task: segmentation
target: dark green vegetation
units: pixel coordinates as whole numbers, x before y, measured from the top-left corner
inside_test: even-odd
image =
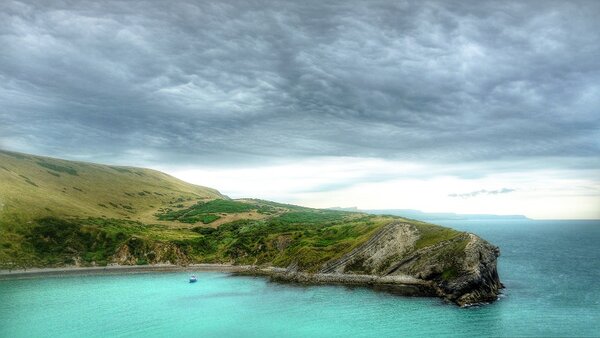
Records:
[[[77,171],[71,167],[59,165],[42,161],[35,162],[38,164],[38,165],[54,171],[60,173],[66,173],[72,175],[77,175]],[[52,174],[56,174],[51,172],[50,172]]]
[[[241,220],[229,222],[214,228],[201,226],[185,229],[156,224],[149,224],[121,219],[92,218],[82,219],[63,219],[48,217],[36,220],[16,232],[18,247],[7,245],[1,250],[4,254],[2,262],[4,268],[35,266],[88,265],[105,265],[114,261],[115,254],[124,246],[131,248],[134,243],[142,249],[133,252],[136,264],[156,263],[152,257],[156,244],[171,244],[187,257],[185,263],[221,263],[285,267],[293,265],[304,271],[316,273],[328,260],[337,259],[368,240],[381,227],[395,219],[383,216],[357,214],[325,210],[293,211],[263,220]],[[453,260],[459,256],[467,241],[457,241],[457,245],[446,246],[440,253],[441,260]],[[436,226],[406,220],[422,231],[428,241],[433,241]],[[456,277],[456,271],[453,262],[448,262],[450,267],[442,277],[446,279]],[[443,236],[444,240],[455,238],[463,234],[447,228]],[[175,258],[171,263],[183,263]]]
[[[461,233],[456,231],[452,229],[439,226],[423,222],[414,221],[412,222],[418,226],[420,233],[420,237],[417,241],[415,249],[419,249],[433,245],[441,241],[445,241],[453,239],[457,237]]]
[[[18,256],[10,255],[9,261],[3,261],[4,267],[45,266],[108,264],[121,246],[131,244],[131,239],[135,237],[135,242],[144,243],[150,252],[155,243],[169,243],[175,245],[192,262],[247,264],[261,264],[285,267],[293,263],[309,271],[315,271],[325,262],[334,258],[338,258],[345,252],[368,239],[372,233],[384,224],[385,220],[376,216],[366,216],[344,215],[333,221],[300,223],[286,221],[284,217],[278,217],[268,220],[241,220],[224,224],[216,228],[200,227],[189,229],[175,229],[162,225],[149,225],[134,221],[102,218],[72,219],[68,220],[50,217],[39,219],[18,231],[21,240]],[[149,252],[140,252],[137,261],[151,263],[146,257]],[[14,249],[9,246],[4,249]]]
[[[37,266],[56,266],[77,264],[84,265],[105,265],[111,262],[113,257],[120,247],[127,245],[135,251],[136,247],[145,247],[151,251],[153,244],[159,242],[173,242],[184,246],[198,234],[188,230],[170,230],[164,225],[146,225],[139,222],[124,220],[95,218],[67,220],[49,217],[36,220],[23,234],[25,242],[22,246],[26,255],[12,262],[12,267],[19,266],[29,266],[33,264]],[[152,260],[151,252],[138,250],[137,264],[142,264],[149,254]]]
[[[127,238],[125,234],[121,231],[113,232],[97,227],[91,227],[72,222],[54,218],[45,218],[37,221],[36,223],[25,236],[29,244],[31,244],[31,253],[35,256],[39,257],[43,265],[73,264],[73,256],[81,258],[84,262],[89,264],[93,262],[103,265],[107,264],[110,258],[117,248],[118,244]]]
[[[286,221],[282,216],[266,220],[255,221],[249,220],[236,221],[222,225],[214,230],[200,227],[192,229],[201,235],[192,241],[192,247],[197,260],[203,262],[233,262],[237,264],[246,264],[269,265],[285,267],[296,263],[300,269],[313,272],[319,269],[323,263],[331,259],[338,258],[346,252],[367,240],[375,230],[379,229],[386,221],[375,216],[340,215],[336,220],[323,220],[302,223]],[[319,211],[315,210],[316,215]]]
[[[447,280],[457,276],[459,259],[467,242],[460,232],[425,223],[392,216],[379,216],[339,211],[314,209],[253,199],[231,200],[212,189],[191,185],[159,172],[145,169],[109,166],[60,160],[0,151],[0,268],[37,267],[70,265],[143,264],[169,262],[177,264],[200,263],[225,263],[283,267],[294,266],[302,271],[316,272],[328,261],[338,259],[367,241],[387,223],[400,221],[410,224],[421,234],[412,251],[449,241],[437,254],[447,267],[440,278]]]
[[[220,216],[215,214],[239,213],[258,209],[259,207],[254,205],[228,200],[218,199],[205,202],[199,202],[186,209],[178,210],[167,209],[161,213],[156,214],[159,220],[172,221],[177,221],[187,223],[195,223],[200,222],[207,224],[212,222],[220,218]],[[178,205],[175,207],[183,207],[183,205]]]

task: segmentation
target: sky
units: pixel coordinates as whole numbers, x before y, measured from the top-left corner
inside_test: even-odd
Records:
[[[600,1],[201,1],[6,1],[0,1],[0,145],[3,149],[76,160],[155,168],[196,184],[213,187],[233,198],[254,197],[314,207],[357,207],[363,209],[415,209],[431,212],[521,214],[534,218],[600,218]]]

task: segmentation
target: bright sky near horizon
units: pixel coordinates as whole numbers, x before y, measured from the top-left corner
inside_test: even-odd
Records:
[[[220,168],[186,169],[162,167],[156,168],[170,172],[177,177],[189,182],[217,187],[224,193],[233,198],[253,197],[319,208],[337,207],[357,207],[361,209],[415,209],[428,212],[451,212],[467,214],[488,214],[509,215],[518,214],[537,219],[600,219],[599,196],[600,183],[591,179],[586,179],[582,172],[569,170],[534,169],[526,171],[484,173],[478,177],[461,177],[460,171],[471,172],[472,168],[448,167],[437,165],[422,165],[377,159],[329,157],[276,165],[241,168]]]
[[[417,209],[430,212],[521,214],[534,218],[600,218],[600,1],[577,0],[571,1],[332,1],[207,1],[185,0],[73,1],[51,2],[6,0],[0,3],[0,148],[68,159],[156,168],[191,182],[216,188],[232,197],[255,197],[316,207],[355,206],[364,209]]]

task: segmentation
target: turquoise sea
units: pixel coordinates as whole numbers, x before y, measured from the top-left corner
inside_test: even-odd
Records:
[[[231,276],[225,273],[199,272],[199,283],[187,283],[188,273],[154,273],[116,276],[104,275],[0,281],[0,337],[111,337],[115,336],[166,337],[308,337],[491,336],[600,336],[600,221],[531,221],[525,220],[441,221],[437,223],[476,233],[499,246],[502,252],[499,262],[500,276],[506,287],[500,300],[493,304],[462,309],[434,298],[414,298],[400,297],[364,288],[351,288],[340,286],[315,286],[307,287],[269,282],[262,278]]]

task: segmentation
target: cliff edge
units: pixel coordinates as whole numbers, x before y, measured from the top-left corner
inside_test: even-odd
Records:
[[[460,306],[466,306],[495,301],[502,287],[497,271],[496,262],[500,250],[474,234],[462,233],[455,237],[430,245],[426,245],[426,235],[411,223],[393,222],[383,227],[367,241],[340,258],[326,262],[317,273],[308,273],[299,269],[296,264],[292,264],[286,269],[275,269],[271,273],[274,279],[307,283],[330,283],[370,285],[395,291],[407,295],[442,297]]]

